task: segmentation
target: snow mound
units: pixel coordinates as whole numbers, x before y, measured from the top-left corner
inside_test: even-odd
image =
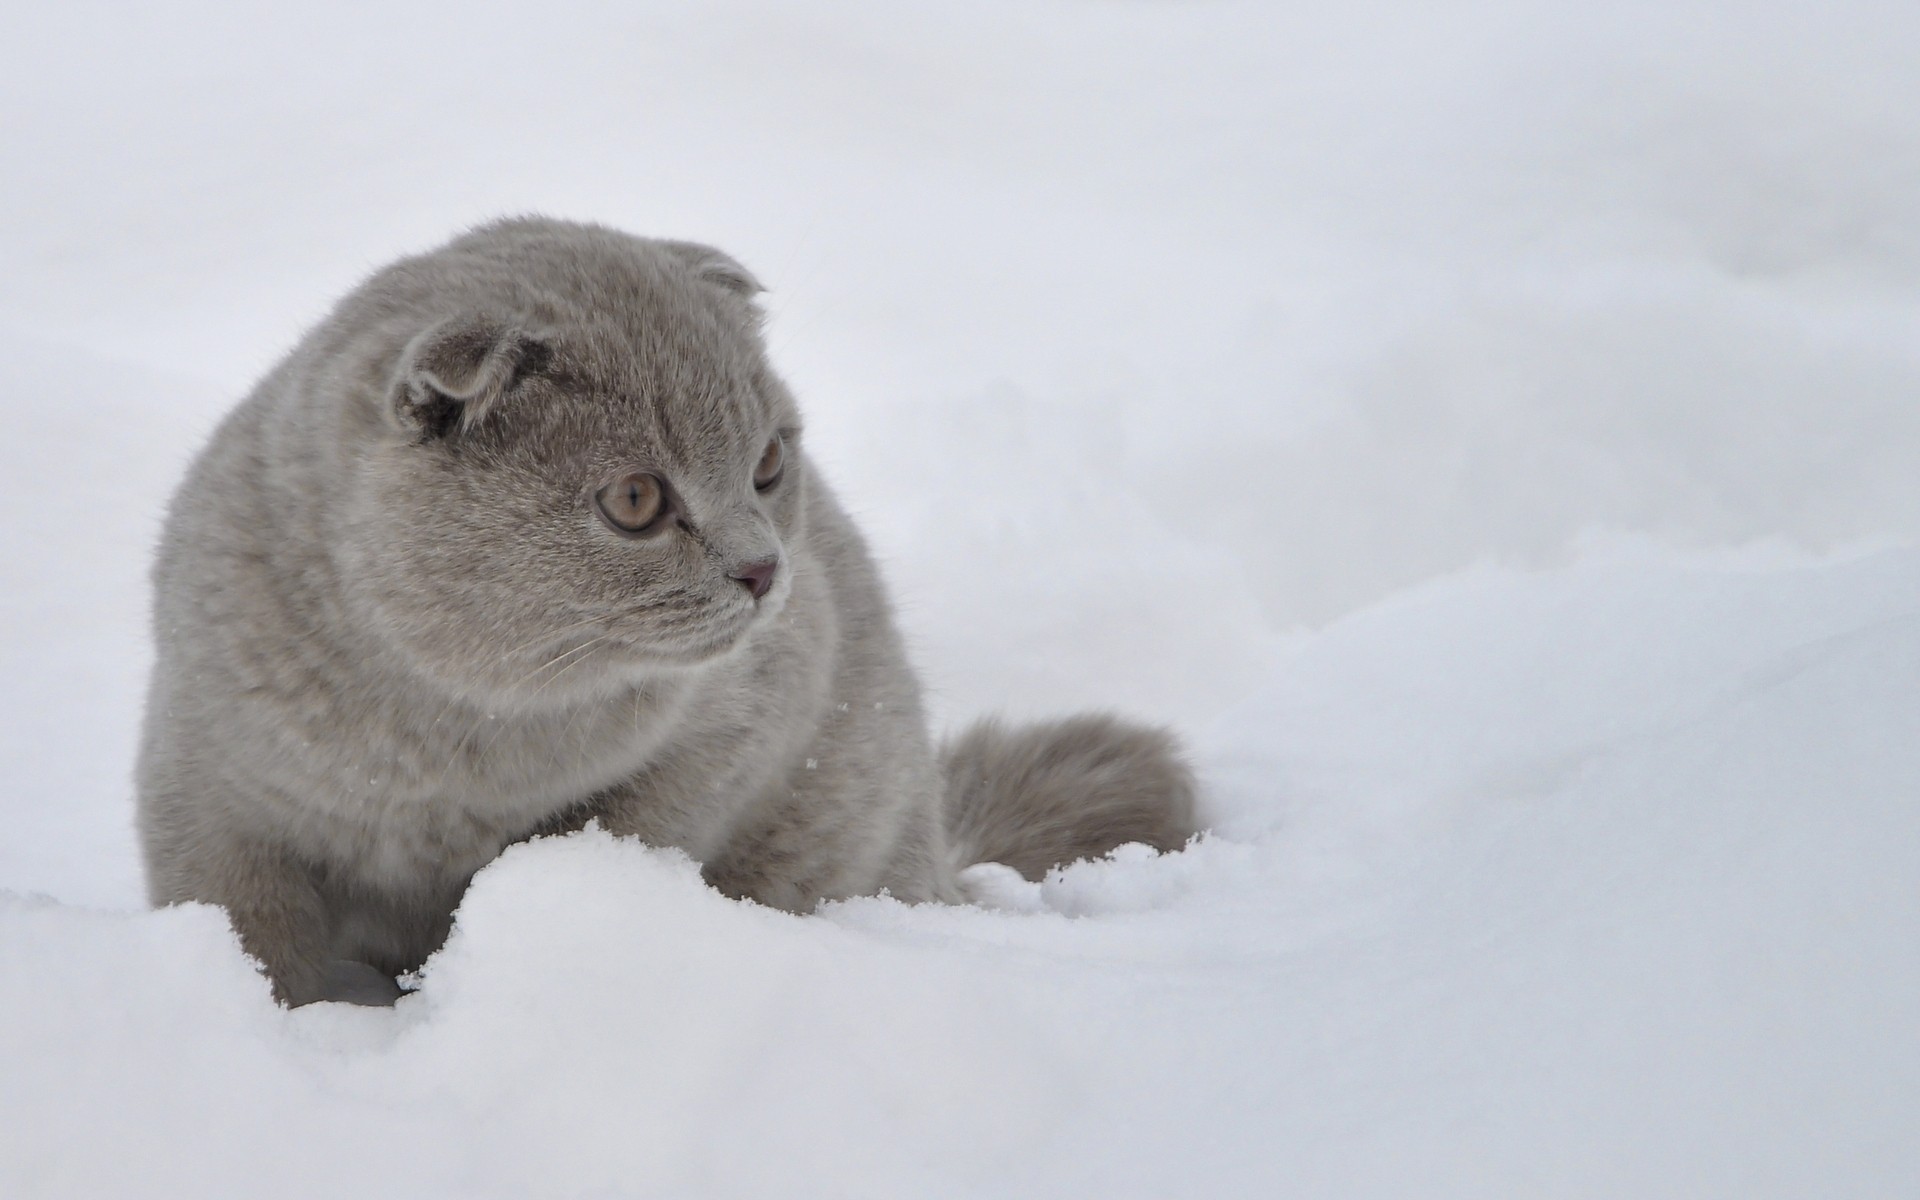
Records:
[[[1129,847],[1029,885],[988,866],[970,876],[991,909],[848,900],[802,918],[723,899],[684,857],[590,832],[516,847],[477,877],[449,942],[397,1010],[276,1009],[213,909],[114,914],[19,898],[0,908],[0,1064],[17,1116],[0,1129],[0,1193],[41,1197],[122,1194],[714,1195],[1487,1195],[1889,1194],[1920,1168],[1909,1132],[1920,1103],[1920,912],[1911,897],[1920,850],[1920,549],[1819,563],[1616,547],[1559,573],[1470,571],[1360,613],[1295,646],[1262,692],[1216,727],[1204,760],[1218,832],[1171,856]]]

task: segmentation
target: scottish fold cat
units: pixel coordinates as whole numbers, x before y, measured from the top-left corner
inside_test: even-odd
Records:
[[[468,879],[512,842],[597,821],[614,832],[686,851],[719,890],[790,911],[881,890],[908,901],[959,900],[958,869],[988,859],[1029,875],[1133,840],[1176,849],[1194,832],[1193,781],[1170,734],[1099,715],[1019,728],[984,722],[936,753],[882,583],[861,538],[806,454],[802,414],[766,359],[752,275],[716,249],[547,219],[497,222],[382,270],[342,300],[225,420],[174,496],[154,571],[156,652],[137,771],[139,824],[153,902],[219,903],[283,1001],[392,1002],[396,983],[442,943]]]

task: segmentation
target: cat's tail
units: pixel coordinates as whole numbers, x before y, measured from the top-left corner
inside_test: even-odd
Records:
[[[1171,733],[1102,715],[1088,715],[1011,728],[995,720],[982,721],[942,747],[941,756],[946,774],[946,824],[957,867],[983,862],[1004,863],[1037,882],[1052,866],[1103,855],[1119,845],[1137,841],[1164,851],[1180,849],[1196,832],[1194,776]]]

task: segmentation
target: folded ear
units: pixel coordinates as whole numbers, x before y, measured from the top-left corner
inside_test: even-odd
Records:
[[[696,277],[719,286],[740,296],[749,298],[765,290],[756,278],[743,266],[731,257],[716,249],[702,244],[678,241],[665,241],[660,244],[693,271]]]
[[[390,393],[390,410],[400,427],[426,441],[469,432],[524,375],[541,367],[548,349],[540,339],[508,322],[491,316],[471,314],[441,322],[416,336],[403,352]]]

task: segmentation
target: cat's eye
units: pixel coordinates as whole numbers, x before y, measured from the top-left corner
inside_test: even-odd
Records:
[[[754,470],[752,478],[756,489],[764,491],[772,487],[780,478],[784,469],[784,439],[776,436],[768,444]]]
[[[659,478],[651,474],[631,471],[603,487],[595,495],[596,506],[607,521],[621,531],[632,533],[644,532],[659,519],[666,507],[665,491]]]

